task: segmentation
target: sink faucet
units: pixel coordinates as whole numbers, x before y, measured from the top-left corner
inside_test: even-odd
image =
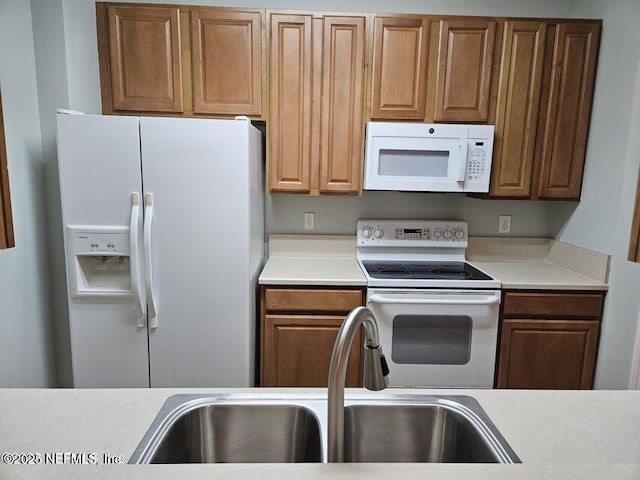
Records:
[[[379,341],[378,328],[375,318],[370,310],[361,306],[354,309],[347,317],[342,325],[335,342],[331,360],[328,381],[328,462],[343,463],[344,435],[344,393],[347,362],[353,340],[360,325],[364,326],[365,333],[364,356],[364,387],[370,390],[377,391],[385,389],[388,385],[387,376],[389,372]]]

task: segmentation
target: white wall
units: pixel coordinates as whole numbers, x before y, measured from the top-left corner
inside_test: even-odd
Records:
[[[45,193],[43,170],[47,167],[43,163],[39,118],[31,12],[29,2],[22,0],[0,0],[0,85],[2,97],[16,248],[0,251],[0,387],[47,387],[55,385],[55,366],[53,348],[53,328],[49,311],[50,306],[48,272],[47,237],[45,206],[49,201]]]
[[[549,224],[549,209],[553,206],[548,202],[509,201],[505,200],[491,201],[467,197],[463,194],[448,193],[444,194],[434,194],[399,192],[372,192],[364,192],[363,197],[317,197],[281,195],[267,196],[267,218],[266,230],[271,233],[305,234],[310,232],[303,229],[304,212],[315,212],[315,230],[311,233],[334,234],[355,234],[356,220],[362,218],[415,218],[456,219],[467,220],[472,236],[497,236],[498,215],[512,215],[512,226],[510,236],[528,237],[548,236],[550,231]]]
[[[65,272],[64,258],[62,254],[63,248],[62,227],[56,149],[56,138],[55,115],[56,108],[68,108],[70,88],[66,68],[60,68],[67,64],[66,47],[68,43],[65,34],[62,0],[32,0],[31,5],[38,87],[39,111],[42,136],[43,167],[43,185],[48,223],[49,282],[51,295],[50,313],[55,333],[56,357],[58,386],[72,386],[69,329],[67,310]]]

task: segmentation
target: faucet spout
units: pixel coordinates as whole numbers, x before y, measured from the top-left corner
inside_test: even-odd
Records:
[[[344,438],[344,393],[347,363],[351,347],[359,326],[363,325],[365,333],[364,356],[364,388],[376,391],[382,390],[388,386],[387,376],[389,372],[379,341],[378,328],[375,318],[370,310],[361,306],[353,310],[346,318],[337,336],[331,358],[328,382],[328,462],[343,462]]]

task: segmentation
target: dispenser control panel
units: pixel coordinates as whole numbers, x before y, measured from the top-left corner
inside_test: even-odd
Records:
[[[74,249],[76,254],[116,255],[129,255],[129,236],[128,231],[124,232],[82,232],[76,231],[74,234]]]
[[[113,297],[128,298],[132,295],[131,274],[130,242],[129,227],[72,226],[67,226],[66,235],[68,253],[67,258],[67,265],[69,288],[72,297],[80,298],[95,297]]]

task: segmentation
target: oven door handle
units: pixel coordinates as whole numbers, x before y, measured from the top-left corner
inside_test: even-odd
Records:
[[[415,298],[405,298],[391,297],[378,294],[374,294],[369,297],[368,301],[372,303],[385,304],[400,304],[423,305],[492,305],[499,304],[500,300],[498,296],[488,296],[472,300],[468,299],[464,299],[442,298],[444,299],[428,298],[423,299]]]

